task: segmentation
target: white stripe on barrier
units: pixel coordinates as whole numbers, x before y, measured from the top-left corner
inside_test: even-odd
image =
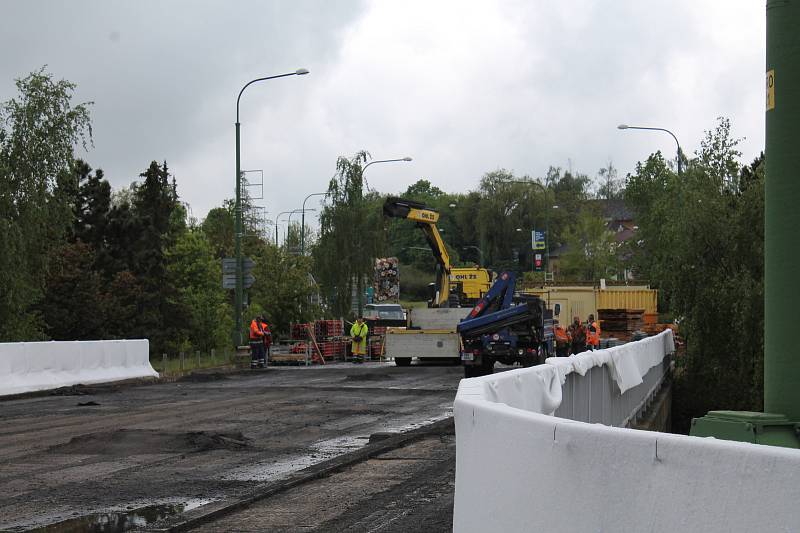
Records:
[[[798,516],[795,506],[800,496],[800,450],[611,427],[549,416],[561,403],[561,380],[572,371],[582,375],[602,361],[615,368],[615,382],[624,391],[674,349],[672,333],[629,344],[645,349],[619,352],[619,357],[596,352],[527,369],[461,381],[454,406],[457,445],[454,532],[516,531],[603,532],[661,532],[796,531]]]
[[[158,377],[158,373],[151,366],[149,360],[149,343],[147,339],[135,340],[87,341],[62,341],[19,343],[0,343],[0,396],[50,389],[66,386],[117,381],[143,377]]]

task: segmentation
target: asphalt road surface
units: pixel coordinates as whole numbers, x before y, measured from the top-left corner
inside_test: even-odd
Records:
[[[459,366],[429,365],[399,368],[391,364],[375,363],[360,365],[341,364],[322,367],[275,367],[264,371],[199,374],[177,382],[141,385],[78,387],[48,395],[0,401],[0,530],[21,531],[49,525],[48,531],[88,530],[119,531],[134,528],[158,529],[209,508],[223,509],[324,464],[369,448],[382,437],[426,426],[451,415],[455,391],[463,371]],[[195,526],[207,531],[451,531],[454,475],[454,436],[446,429],[407,442],[280,491]]]

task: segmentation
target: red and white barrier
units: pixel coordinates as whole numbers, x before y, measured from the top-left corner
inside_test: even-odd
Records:
[[[150,364],[148,339],[136,340],[82,341],[64,341],[9,343],[0,343],[0,396],[50,389],[79,384],[91,384],[145,377],[159,377]]]

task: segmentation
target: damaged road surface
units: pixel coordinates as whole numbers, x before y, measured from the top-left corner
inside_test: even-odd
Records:
[[[236,526],[226,518],[249,512],[253,530],[265,529],[346,530],[359,524],[372,524],[366,529],[396,530],[379,524],[410,525],[407,506],[416,496],[423,509],[436,500],[452,510],[452,429],[423,435],[420,429],[448,418],[461,373],[460,367],[438,366],[399,367],[378,363],[355,367],[345,364],[322,367],[278,367],[264,371],[202,374],[173,383],[76,388],[50,395],[0,401],[0,531],[23,531],[39,528],[50,531],[159,529],[181,524],[220,530]],[[318,513],[313,524],[299,524],[268,505],[284,506],[304,490],[339,495]],[[210,515],[205,509],[224,509],[245,501],[250,505],[195,524],[183,517]],[[318,480],[307,484],[286,484],[316,467]],[[252,495],[267,494],[283,482],[286,490],[263,500]],[[278,522],[259,522],[258,508],[271,515]],[[414,430],[421,435],[412,440],[395,434]],[[299,498],[309,502],[303,514],[313,513],[314,498]],[[363,457],[336,465],[337,458],[357,457],[361,453]],[[431,476],[431,488],[424,488],[424,476]]]

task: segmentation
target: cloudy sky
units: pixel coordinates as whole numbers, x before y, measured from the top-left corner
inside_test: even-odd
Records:
[[[421,177],[452,192],[475,189],[483,173],[503,167],[521,175],[542,176],[550,165],[594,175],[611,160],[622,176],[654,150],[674,154],[674,141],[665,133],[616,130],[618,123],[669,128],[677,135],[685,152],[694,153],[702,136],[721,114],[730,118],[747,162],[764,148],[765,11],[761,0],[519,0],[478,1],[352,0],[218,1],[4,0],[0,20],[0,101],[15,96],[14,80],[44,65],[56,76],[78,83],[77,100],[93,102],[94,148],[82,155],[94,168],[103,168],[115,188],[128,185],[154,159],[167,161],[177,179],[180,195],[198,219],[234,193],[235,163],[234,124],[237,91],[250,79],[307,68],[312,73],[254,84],[241,97],[242,168],[264,170],[264,205],[270,215],[299,207],[305,195],[325,190],[337,157],[365,149],[377,160],[412,156],[413,162],[372,165],[365,176],[373,189],[397,193]]]

